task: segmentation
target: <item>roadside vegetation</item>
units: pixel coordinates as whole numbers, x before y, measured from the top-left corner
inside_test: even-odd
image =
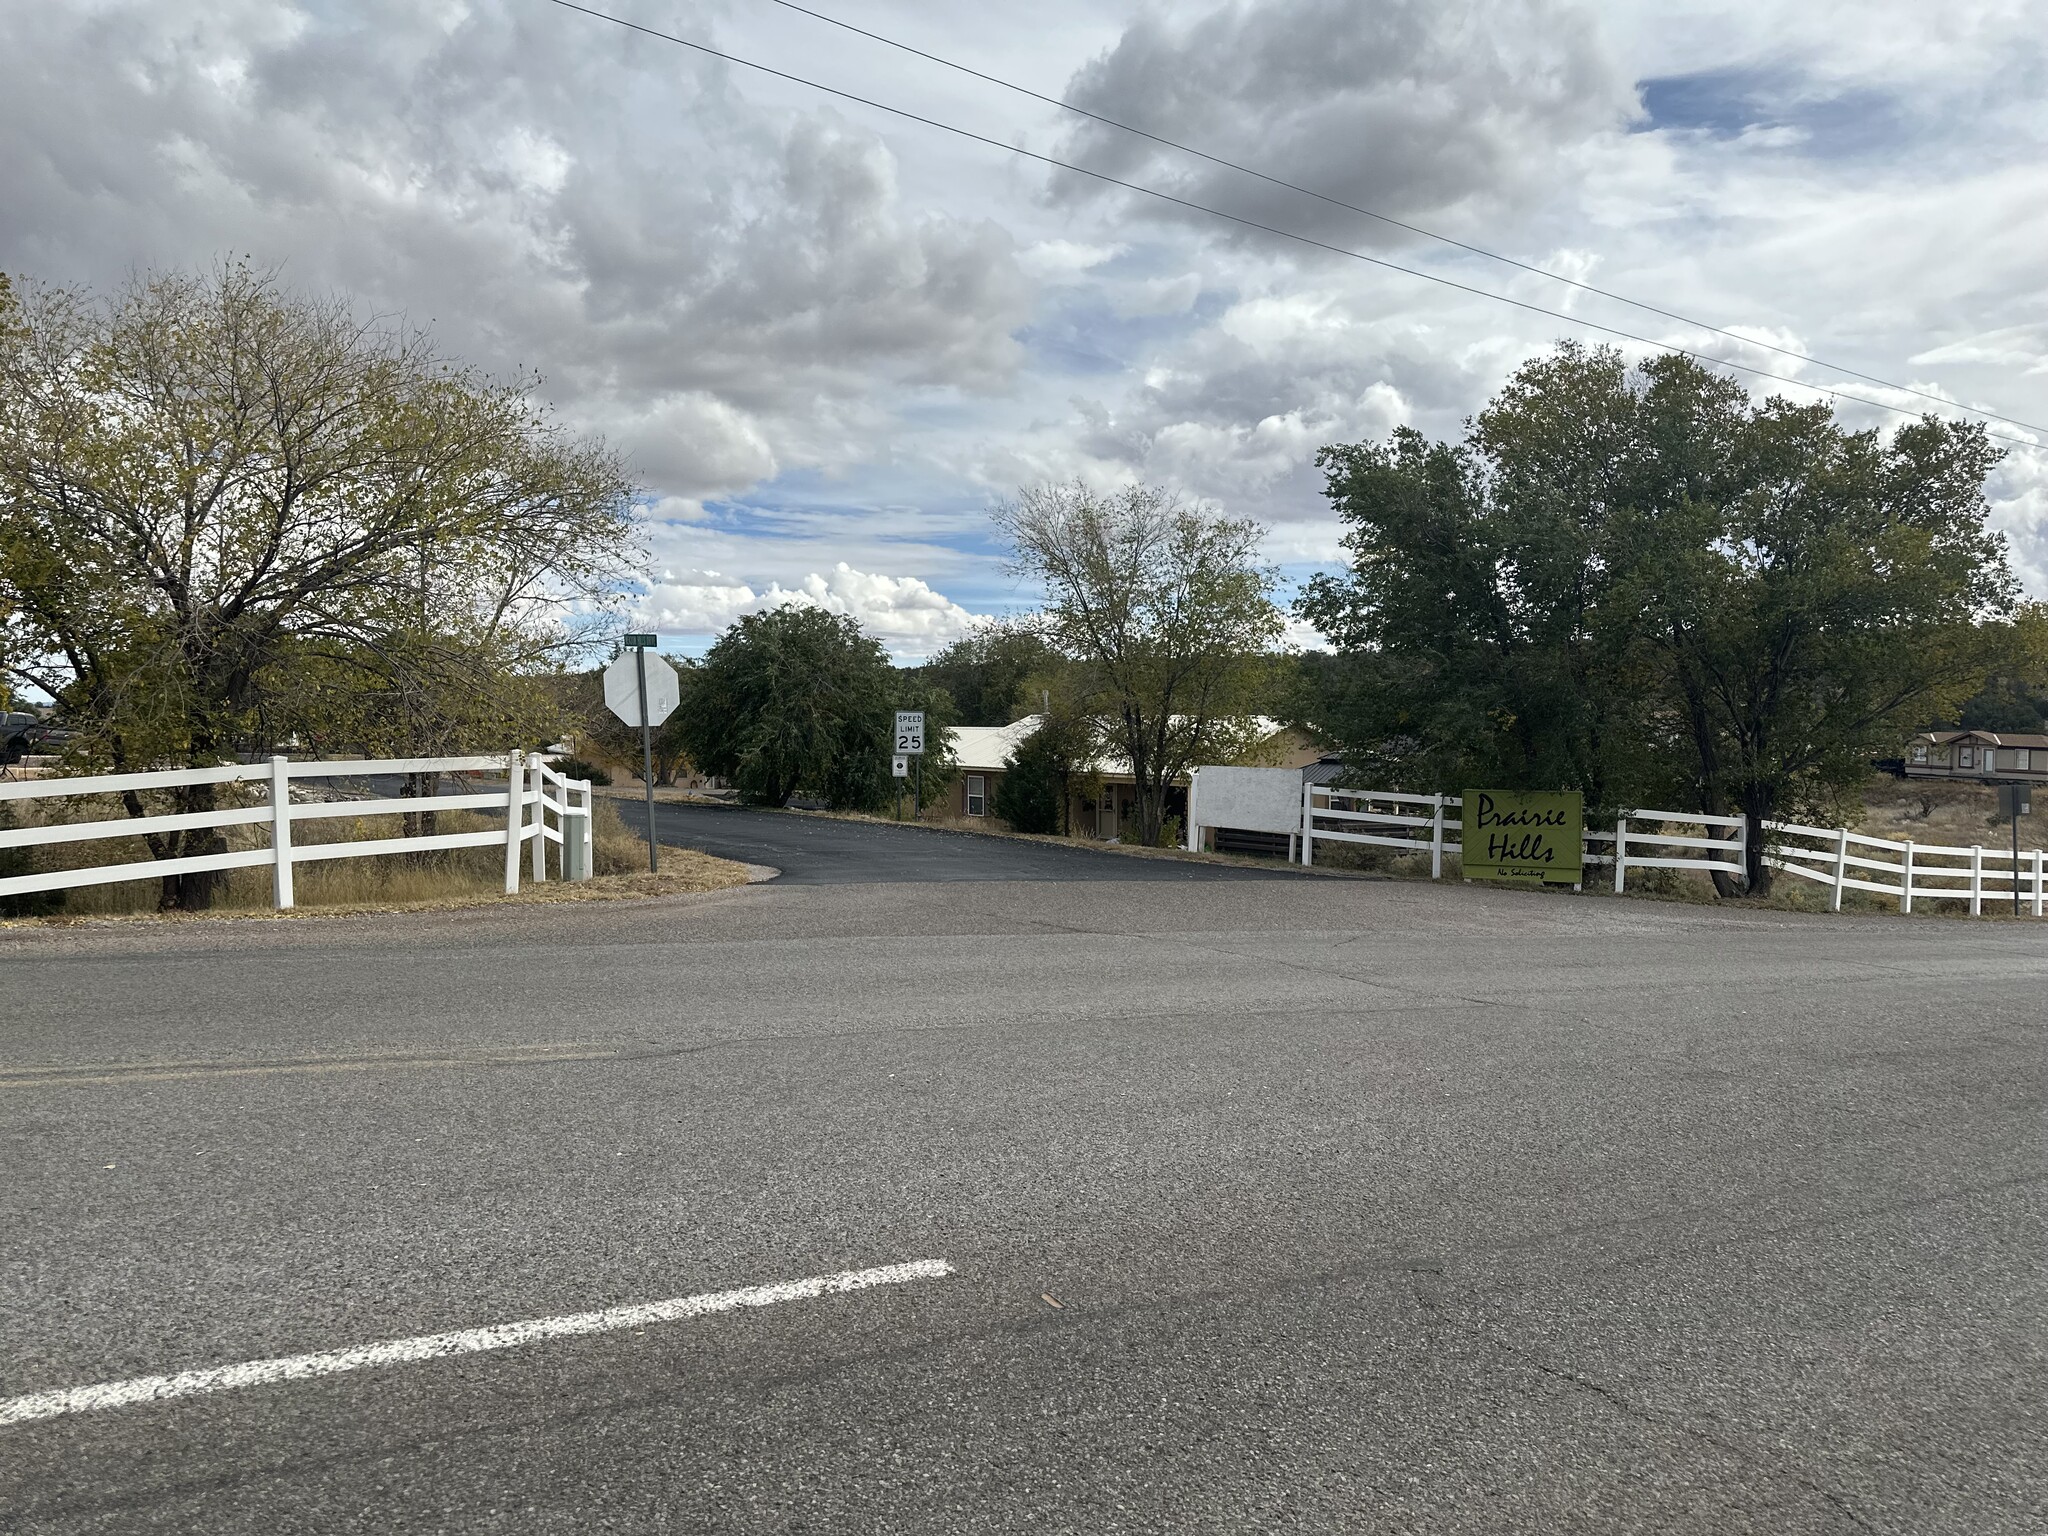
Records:
[[[198,767],[286,750],[323,755],[424,756],[542,746],[565,722],[557,677],[622,590],[635,550],[628,477],[603,443],[570,435],[537,403],[535,381],[495,381],[438,354],[423,333],[359,317],[347,302],[292,295],[266,274],[231,265],[207,275],[144,274],[110,295],[0,284],[0,676],[52,699],[71,735],[62,756],[72,772]],[[166,876],[156,900],[164,909],[204,909],[220,898],[226,875],[193,871]],[[124,798],[132,816],[219,809],[221,790],[205,785]],[[226,851],[224,833],[208,828],[147,834],[147,854],[162,859]]]
[[[305,862],[294,870],[298,911],[432,909],[503,900],[503,847],[494,845],[407,855]],[[594,799],[593,880],[570,885],[555,878],[540,886],[528,885],[520,900],[562,901],[717,890],[745,883],[744,867],[686,850],[663,848],[659,875],[649,875],[645,840],[628,828],[610,799]],[[0,921],[39,917],[66,921],[147,914],[159,910],[155,892],[137,881],[73,888],[57,903],[33,897],[0,897]],[[295,844],[302,846],[404,835],[400,816],[308,820],[294,827]],[[271,871],[261,866],[224,872],[210,911],[247,914],[271,914]],[[145,858],[139,839],[111,839],[65,845],[65,867],[87,868]],[[441,813],[442,831],[481,831],[502,825],[502,819],[461,810]],[[260,824],[224,829],[231,848],[267,846],[267,829]],[[56,801],[57,816],[70,809],[81,820],[97,819],[106,813]],[[522,848],[522,871],[531,851]]]
[[[1348,527],[1349,570],[1310,582],[1298,611],[1334,641],[1334,651],[1305,660],[1297,713],[1344,750],[1359,785],[1435,792],[1476,784],[1580,790],[1594,819],[1630,805],[1742,815],[1750,822],[1748,893],[1770,891],[1760,824],[1767,819],[1854,819],[1877,758],[1896,757],[1911,731],[1957,715],[1999,675],[2015,708],[2048,681],[2048,614],[2022,601],[2001,536],[1987,527],[1984,483],[2001,456],[1979,426],[1926,418],[1885,434],[1845,429],[1827,407],[1751,401],[1742,386],[1682,357],[1630,367],[1616,352],[1568,344],[1524,366],[1457,442],[1433,442],[1405,427],[1384,441],[1323,449],[1327,494]],[[1745,888],[1718,874],[1721,895]]]

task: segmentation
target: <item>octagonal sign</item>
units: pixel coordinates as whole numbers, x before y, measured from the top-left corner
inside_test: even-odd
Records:
[[[640,727],[638,670],[644,657],[648,714],[647,725],[652,727],[661,725],[678,705],[680,694],[678,677],[672,666],[656,654],[645,651],[629,651],[610,662],[603,675],[605,701],[610,710],[630,727]]]

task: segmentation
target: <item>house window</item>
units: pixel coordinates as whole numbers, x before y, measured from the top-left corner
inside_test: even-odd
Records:
[[[2030,749],[2021,748],[2015,750],[2015,770],[2020,771],[2030,771],[2032,764],[2032,754]]]
[[[1976,749],[1971,746],[1960,746],[1957,750],[1957,766],[1962,769],[1973,769],[1976,765]]]
[[[971,817],[981,817],[985,815],[985,777],[981,775],[968,775],[966,779],[966,814]]]
[[[1914,745],[1911,750],[1911,762],[1918,764],[1925,764],[1928,760],[1928,748],[1924,745]]]

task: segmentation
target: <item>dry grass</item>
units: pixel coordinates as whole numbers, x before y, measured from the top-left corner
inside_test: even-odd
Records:
[[[438,910],[488,904],[575,901],[650,897],[718,890],[747,883],[745,866],[684,850],[663,850],[660,875],[647,873],[647,842],[625,825],[615,806],[601,796],[594,801],[593,880],[570,884],[559,878],[558,850],[550,851],[548,882],[531,883],[531,845],[521,849],[522,891],[516,897],[503,894],[504,851],[497,845],[304,863],[294,868],[295,901],[299,912],[347,913]],[[156,916],[160,884],[152,877],[68,890],[62,912],[51,917],[13,921],[43,923]],[[149,859],[147,845],[137,836],[49,846],[35,851],[40,869],[95,867]],[[225,872],[210,915],[282,917],[272,909],[272,871],[259,866]],[[293,835],[298,846],[402,836],[398,816],[340,816],[296,823]],[[30,825],[110,819],[111,801],[27,803],[41,812]],[[436,831],[446,833],[500,829],[504,818],[473,810],[437,812]],[[268,847],[268,829],[262,823],[224,829],[231,849]]]

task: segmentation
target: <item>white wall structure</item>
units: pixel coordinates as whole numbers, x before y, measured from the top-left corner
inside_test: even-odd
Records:
[[[1192,770],[1188,796],[1187,849],[1200,850],[1204,828],[1234,829],[1296,836],[1302,828],[1303,778],[1300,768],[1205,766]]]

